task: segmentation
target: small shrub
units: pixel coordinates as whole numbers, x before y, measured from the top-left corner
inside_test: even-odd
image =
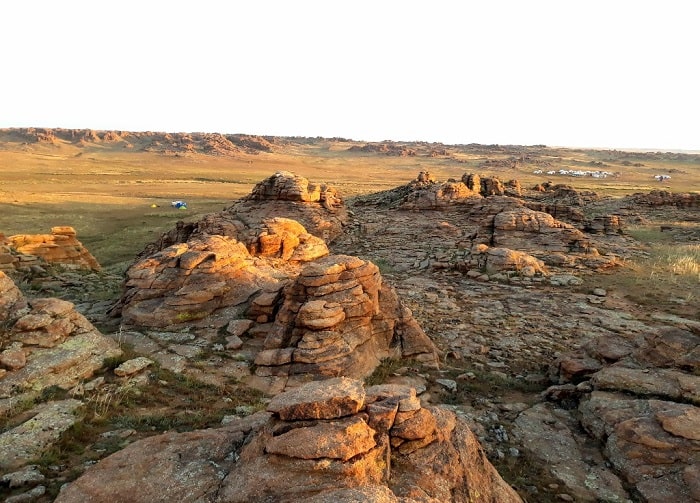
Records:
[[[399,369],[403,367],[409,366],[415,363],[413,360],[404,360],[397,358],[384,358],[371,374],[365,378],[364,382],[366,386],[370,386],[385,383],[387,379]]]

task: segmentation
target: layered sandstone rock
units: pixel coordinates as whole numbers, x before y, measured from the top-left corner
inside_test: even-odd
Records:
[[[383,283],[377,265],[352,256],[332,255],[305,265],[297,278],[283,289],[280,307],[260,353],[256,357],[256,383],[267,389],[287,386],[318,376],[339,376],[361,377],[370,373],[382,359],[390,356],[412,358],[432,365],[436,364],[436,348],[413,318],[411,312],[401,304],[394,290]]]
[[[72,303],[58,299],[25,299],[8,277],[0,271],[0,410],[5,410],[18,395],[36,393],[51,386],[70,388],[102,367],[104,359],[120,355],[121,351],[115,342],[99,333],[82,315],[76,312]]]
[[[390,287],[383,284],[377,267],[370,262],[348,256],[328,256],[328,249],[323,239],[307,231],[302,224],[289,218],[260,216],[283,205],[290,208],[318,205],[332,213],[338,209],[337,195],[329,187],[312,185],[305,179],[283,171],[258,184],[250,196],[242,202],[255,217],[242,218],[239,204],[222,213],[209,215],[194,224],[180,224],[147,249],[126,274],[125,291],[113,313],[121,316],[125,326],[177,331],[194,327],[193,334],[211,339],[211,329],[227,327],[226,349],[243,351],[244,359],[253,354],[255,374],[248,384],[275,393],[304,381],[342,375],[361,377],[368,375],[383,358],[403,356],[436,366],[437,350]],[[197,347],[177,350],[198,353]]]
[[[521,198],[493,194],[514,194],[522,190],[516,182],[502,183],[496,179],[488,179],[475,174],[465,174],[460,182],[439,183],[428,172],[421,172],[416,180],[398,188],[358,198],[355,203],[358,207],[374,206],[384,212],[378,221],[361,225],[349,240],[351,245],[355,243],[396,241],[389,263],[400,269],[456,269],[481,280],[516,281],[550,274],[554,269],[570,268],[602,270],[618,266],[620,262],[612,252],[602,256],[598,251],[598,245],[617,251],[624,222],[615,214],[579,222],[580,228],[591,230],[588,234],[544,211],[535,211]],[[552,192],[565,197],[576,196],[586,200],[583,194],[562,187]],[[411,214],[424,209],[439,210],[435,212],[423,212],[419,215]],[[400,261],[404,254],[412,259],[407,264]],[[616,244],[608,248],[613,238]]]
[[[408,193],[404,198],[401,204],[401,209],[414,209],[419,210],[444,208],[449,205],[461,202],[469,198],[476,197],[480,197],[478,192],[470,190],[463,182],[453,181],[449,181],[442,183],[436,183],[430,178],[426,181],[421,181],[421,174],[418,179],[412,183],[413,190]]]
[[[543,261],[523,252],[501,247],[490,247],[484,244],[476,244],[470,251],[469,255],[465,257],[463,261],[455,261],[454,266],[457,270],[465,271],[476,270],[485,272],[486,274],[501,273],[505,272],[510,273],[516,273],[525,277],[541,276],[545,276],[549,274],[547,269]]]
[[[663,190],[654,190],[646,194],[641,193],[632,195],[627,198],[634,202],[634,204],[638,204],[650,206],[675,206],[681,208],[695,208],[700,207],[700,194],[696,193],[675,193]]]
[[[291,502],[304,500],[313,501],[461,502],[480,501],[505,503],[522,501],[517,494],[504,482],[486,459],[474,436],[463,421],[450,412],[437,408],[423,408],[412,387],[394,385],[371,387],[365,390],[360,382],[337,377],[322,384],[311,383],[276,397],[270,402],[267,413],[260,413],[218,429],[179,434],[169,433],[137,442],[98,463],[60,493],[57,503],[85,501],[112,501],[126,498],[130,501],[216,501],[222,503],[261,501]]]
[[[71,227],[63,226],[61,227],[52,227],[51,234],[33,235],[24,234],[11,236],[8,239],[11,247],[21,254],[37,256],[49,263],[54,263],[69,267],[84,268],[99,271],[101,266],[76,237],[76,231]]]
[[[323,240],[307,233],[299,223],[285,219],[273,219],[264,223],[257,235],[249,235],[247,243],[219,234],[200,234],[186,242],[172,245],[137,262],[127,272],[126,288],[120,302],[121,314],[126,324],[154,327],[164,327],[207,317],[216,311],[245,304],[258,292],[278,292],[288,275],[282,270],[275,274],[270,268],[274,260],[289,264],[293,273],[295,264],[312,260],[329,253]],[[255,258],[251,251],[258,257],[266,257],[265,262]]]

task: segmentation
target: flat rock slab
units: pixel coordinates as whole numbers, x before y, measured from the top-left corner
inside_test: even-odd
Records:
[[[122,363],[116,368],[114,370],[115,375],[120,377],[124,377],[133,375],[140,372],[149,366],[154,363],[151,359],[144,357],[138,357]]]
[[[364,407],[365,393],[362,382],[357,380],[343,377],[339,377],[321,381],[311,382],[290,391],[275,396],[269,404],[267,410],[277,414],[283,420],[324,419],[333,419],[355,414]]]
[[[607,501],[629,501],[629,496],[626,492],[620,479],[601,462],[588,464],[583,461],[583,455],[574,435],[567,425],[570,421],[569,412],[559,409],[552,410],[545,404],[536,404],[535,406],[521,413],[515,421],[513,431],[514,436],[522,442],[523,448],[536,462],[544,465],[551,475],[566,487],[566,491],[574,496],[576,501],[584,502]]]
[[[336,421],[320,422],[312,426],[293,429],[281,435],[272,438],[266,445],[266,452],[304,459],[319,459],[323,458],[338,459],[346,461],[375,447],[376,443],[373,437],[375,432],[365,421],[358,417],[352,417]]]
[[[55,442],[59,439],[63,432],[69,429],[77,420],[75,412],[83,403],[78,400],[71,399],[43,404],[35,409],[36,414],[30,419],[18,426],[0,435],[0,469],[9,469],[16,468],[39,456]]]

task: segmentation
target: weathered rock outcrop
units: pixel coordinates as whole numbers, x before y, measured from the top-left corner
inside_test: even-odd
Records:
[[[394,290],[383,283],[377,265],[352,256],[332,255],[311,263],[304,267],[297,278],[283,289],[279,308],[260,352],[255,359],[257,366],[255,382],[267,389],[277,389],[320,376],[338,376],[361,377],[369,374],[384,357],[398,357],[413,358],[431,365],[436,365],[436,348],[413,318],[411,312],[401,304]]]
[[[309,261],[329,253],[322,239],[309,235],[299,223],[286,219],[272,219],[265,222],[257,234],[248,235],[246,243],[216,232],[212,235],[199,233],[186,242],[174,244],[135,263],[127,272],[126,289],[120,301],[121,316],[126,324],[154,327],[163,327],[205,318],[214,312],[246,304],[257,292],[277,292],[300,262]],[[288,275],[281,269],[275,274],[271,268],[273,261],[291,270]],[[223,230],[209,227],[210,230]]]
[[[335,188],[324,184],[313,184],[307,179],[289,172],[281,171],[257,184],[253,189],[250,195],[228,208],[226,212],[237,215],[242,221],[249,222],[274,217],[283,217],[297,220],[312,234],[329,242],[341,234],[343,226],[347,223],[348,217],[344,202]]]
[[[501,478],[486,459],[474,436],[463,421],[447,410],[422,406],[412,387],[394,385],[377,386],[364,389],[360,382],[345,378],[337,378],[320,383],[311,383],[273,398],[266,413],[259,413],[218,429],[178,434],[168,433],[135,443],[100,462],[64,489],[56,499],[57,503],[116,501],[126,498],[136,503],[142,501],[209,501],[223,503],[262,501],[290,502],[304,500],[319,502],[339,501],[434,502],[470,502],[476,500],[494,503],[520,502],[520,497]]]
[[[76,237],[76,232],[71,226],[52,227],[51,234],[35,235],[22,234],[8,237],[9,245],[21,254],[37,256],[49,263],[56,263],[67,267],[84,268],[99,271],[101,266]]]
[[[278,172],[255,186],[251,194],[221,212],[207,215],[197,222],[178,222],[173,229],[165,233],[155,242],[148,245],[138,257],[146,257],[175,244],[184,243],[191,239],[205,235],[219,235],[233,238],[245,244],[251,254],[258,254],[258,248],[269,247],[273,242],[291,234],[309,234],[326,242],[330,242],[342,233],[343,226],[347,224],[348,216],[346,207],[335,189],[324,184],[318,185],[310,183],[307,179],[288,172]],[[271,254],[265,251],[266,257]],[[308,237],[304,240],[312,242]],[[291,246],[287,242],[287,250]]]
[[[654,190],[648,193],[639,193],[628,197],[634,204],[638,204],[650,206],[675,206],[681,208],[695,208],[700,207],[700,194],[696,193],[675,193],[663,190]]]
[[[488,274],[509,273],[514,273],[525,277],[542,276],[548,275],[548,271],[543,261],[523,252],[501,247],[490,247],[484,244],[477,244],[472,247],[462,260],[454,260],[453,267],[463,272],[476,271]]]
[[[582,425],[590,435],[605,445],[604,454],[627,485],[633,487],[646,502],[693,501],[700,499],[700,435],[700,378],[697,374],[700,367],[700,326],[690,323],[690,330],[668,327],[658,330],[594,338],[577,351],[567,354],[558,360],[553,369],[561,384],[555,393],[578,401]]]
[[[196,329],[191,333],[211,338],[211,331],[228,327],[227,348],[253,355],[256,371],[249,384],[273,393],[303,381],[341,375],[360,377],[368,375],[384,357],[401,356],[437,365],[437,350],[390,287],[383,284],[377,266],[355,257],[336,255],[330,257],[324,240],[310,233],[298,221],[277,217],[263,218],[255,211],[256,206],[264,214],[277,208],[276,204],[296,205],[319,204],[335,212],[339,200],[332,188],[311,186],[307,180],[288,173],[278,173],[257,186],[243,202],[256,219],[242,218],[237,204],[224,213],[209,215],[194,224],[181,224],[144,252],[143,257],[128,270],[125,291],[113,313],[120,314],[126,326],[179,331],[185,327]],[[193,347],[186,352],[200,352]]]
[[[99,333],[82,315],[76,312],[72,303],[54,298],[27,300],[5,274],[0,272],[0,411],[5,410],[18,395],[37,393],[51,386],[59,386],[67,389],[77,384],[79,380],[91,376],[94,371],[102,367],[104,359],[120,355],[121,351],[115,342]]]
[[[595,391],[580,406],[582,424],[594,437],[605,445],[605,455],[626,482],[635,488],[645,501],[654,502],[677,501],[700,501],[700,408],[694,405],[654,399],[635,399],[625,394]]]
[[[419,173],[416,179],[410,182],[404,191],[406,193],[403,197],[399,207],[402,209],[423,210],[430,209],[439,209],[457,203],[461,202],[468,198],[475,197],[479,197],[478,191],[474,191],[469,188],[461,181],[450,180],[439,184],[427,170]]]
[[[509,193],[506,187],[511,187],[513,193],[521,190],[518,183],[501,184],[501,191],[496,179],[483,178],[475,174],[465,174],[460,182],[438,183],[428,172],[422,172],[415,180],[406,185],[390,190],[358,198],[355,203],[358,207],[373,206],[384,212],[381,219],[371,225],[365,224],[357,229],[351,240],[374,243],[373,233],[381,233],[383,242],[387,236],[396,236],[396,248],[407,248],[405,253],[398,249],[392,251],[398,260],[403,253],[414,258],[408,265],[396,265],[403,269],[416,268],[455,269],[477,278],[507,280],[546,275],[556,268],[581,268],[599,270],[617,266],[619,262],[615,255],[598,253],[598,240],[620,232],[623,223],[615,216],[603,217],[579,224],[599,236],[595,238],[570,224],[556,219],[549,213],[530,209],[523,199],[502,195],[483,196],[484,182],[491,193]],[[439,210],[435,212],[423,212],[420,216],[412,215],[415,211],[424,209]],[[411,247],[412,240],[417,240],[418,246]]]

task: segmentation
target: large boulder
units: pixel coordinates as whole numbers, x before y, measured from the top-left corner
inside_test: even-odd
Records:
[[[59,494],[56,503],[121,501],[144,502],[179,501],[183,503],[205,501],[224,503],[263,501],[286,503],[305,500],[317,502],[343,501],[404,502],[470,502],[476,500],[494,503],[521,502],[519,496],[501,478],[486,458],[476,439],[464,422],[446,409],[422,407],[413,388],[399,386],[362,389],[362,383],[340,378],[326,381],[323,387],[311,383],[277,397],[271,402],[267,413],[259,413],[217,429],[185,433],[168,433],[137,442],[99,462]],[[339,403],[354,404],[348,407],[338,407]]]

